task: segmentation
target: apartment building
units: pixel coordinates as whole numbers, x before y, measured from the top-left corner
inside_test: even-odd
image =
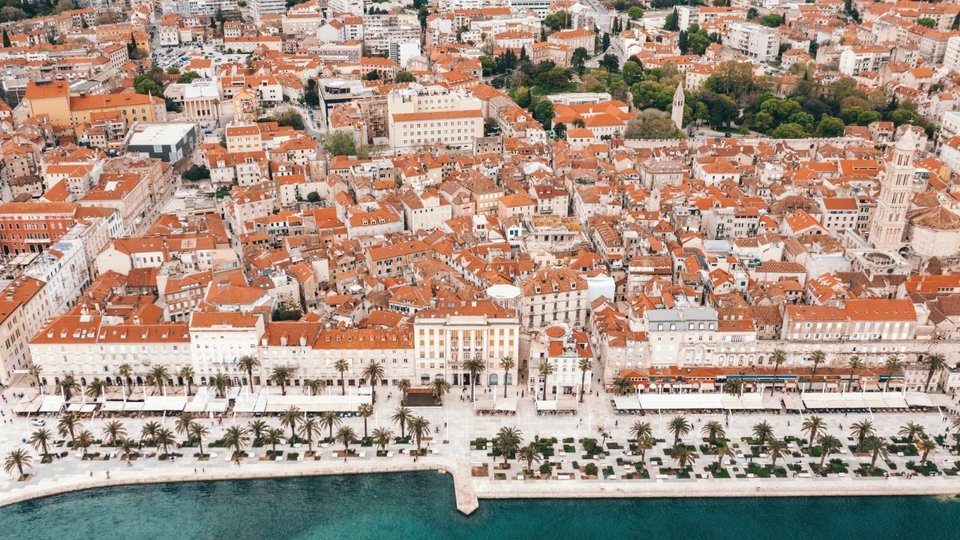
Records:
[[[776,58],[780,43],[779,30],[755,23],[745,22],[731,22],[728,26],[728,32],[723,41],[724,45],[740,52],[750,58],[760,62],[765,62]]]

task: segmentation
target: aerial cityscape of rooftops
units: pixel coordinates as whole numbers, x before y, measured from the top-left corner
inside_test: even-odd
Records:
[[[77,489],[130,483],[436,469],[453,475],[458,509],[470,514],[484,498],[932,494],[960,492],[960,2],[721,0],[706,3],[675,0],[187,0],[2,0],[0,63],[0,411],[1,505]]]

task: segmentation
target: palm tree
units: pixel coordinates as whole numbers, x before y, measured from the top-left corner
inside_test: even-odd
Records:
[[[371,392],[372,402],[376,403],[376,387],[385,377],[385,372],[382,364],[372,361],[363,369],[362,376],[367,380],[371,387]]]
[[[816,415],[814,415],[802,421],[801,432],[808,432],[808,453],[812,453],[814,442],[826,429],[826,423],[824,419]]]
[[[240,426],[231,426],[226,430],[223,441],[229,447],[233,447],[235,459],[239,460],[244,447],[249,440],[249,438],[247,430]]]
[[[513,358],[509,356],[506,356],[501,359],[499,364],[500,368],[504,370],[504,397],[507,398],[507,379],[509,375],[510,370],[514,368],[516,364]]]
[[[188,435],[190,441],[196,441],[200,456],[203,456],[203,450],[202,441],[209,433],[209,429],[199,422],[194,422],[190,424],[187,435]]]
[[[544,359],[539,363],[538,368],[539,375],[543,378],[543,399],[546,400],[547,398],[547,383],[548,377],[554,373],[554,367],[549,361]]]
[[[927,367],[928,373],[924,390],[925,392],[929,390],[930,383],[934,374],[944,368],[946,364],[945,357],[941,354],[938,353],[925,356],[921,363]]]
[[[753,435],[759,442],[759,446],[762,448],[767,440],[772,437],[773,433],[772,427],[765,421],[763,421],[753,426],[752,431]]]
[[[542,453],[539,445],[535,442],[530,442],[529,444],[519,449],[518,456],[521,459],[527,462],[527,470],[532,470],[532,465],[534,461],[539,462],[542,457]]]
[[[735,457],[736,453],[726,444],[721,444],[714,447],[713,453],[718,456],[718,459],[716,467],[718,471],[722,469],[722,462],[725,457]]]
[[[787,353],[781,349],[775,349],[771,355],[770,360],[774,365],[773,381],[771,385],[771,397],[773,394],[775,389],[779,367],[787,361]]]
[[[637,440],[643,437],[648,437],[652,436],[652,429],[650,423],[640,421],[636,421],[629,429],[630,434]]]
[[[87,386],[86,395],[92,399],[95,400],[99,399],[104,393],[106,386],[106,382],[97,378],[96,378]]]
[[[585,378],[587,373],[592,370],[593,366],[593,361],[589,358],[581,358],[578,363],[578,366],[581,372],[581,382],[580,397],[579,401],[582,403],[584,399],[585,389]]]
[[[127,387],[128,396],[132,391],[132,375],[133,371],[131,365],[127,363],[122,363],[118,368],[118,372]]]
[[[307,417],[301,422],[299,430],[300,434],[308,441],[308,450],[313,453],[312,446],[314,438],[320,434],[321,428],[317,420],[312,417]]]
[[[74,391],[80,387],[72,375],[66,375],[59,385],[62,391],[63,396],[66,401],[69,401],[72,397]]]
[[[889,389],[889,384],[892,376],[902,369],[902,362],[897,354],[892,354],[887,357],[884,367],[887,372],[887,378],[885,382],[885,391]]]
[[[42,367],[33,363],[28,369],[28,374],[36,379],[36,383],[38,388],[42,388],[41,379]]]
[[[401,429],[401,439],[405,439],[405,428],[412,415],[411,411],[405,407],[401,406],[396,409],[391,419],[394,422],[398,424]]]
[[[349,445],[356,441],[356,435],[353,429],[349,426],[343,426],[339,428],[335,438],[336,442],[343,444],[345,453],[349,453]]]
[[[214,388],[218,397],[222,399],[226,397],[226,391],[232,384],[229,376],[223,373],[219,372],[210,378],[210,382],[209,386]]]
[[[637,449],[640,453],[641,458],[641,462],[645,462],[645,452],[655,447],[656,441],[652,436],[648,435],[640,436],[636,441],[636,445]]]
[[[616,377],[612,383],[612,388],[615,395],[620,396],[629,395],[635,392],[635,388],[632,382],[628,379],[624,377]]]
[[[423,437],[429,434],[430,423],[422,415],[409,420],[408,426],[415,441],[418,454],[421,449],[421,442]]]
[[[917,442],[917,449],[922,452],[922,456],[920,464],[922,466],[924,465],[928,457],[929,453],[937,448],[937,444],[932,440],[928,438],[924,437]]]
[[[692,429],[692,424],[683,416],[675,416],[670,422],[668,426],[668,431],[674,435],[674,447],[678,446],[681,438],[687,435]]]
[[[187,396],[191,395],[192,382],[195,375],[194,369],[190,366],[184,366],[178,371],[178,376],[183,379],[186,384],[187,388]]]
[[[151,368],[148,374],[147,379],[148,384],[156,386],[159,393],[162,393],[164,386],[169,378],[169,373],[166,367],[162,365],[156,365]]]
[[[185,436],[189,433],[190,427],[195,421],[193,415],[187,412],[183,412],[178,418],[175,423],[175,429],[178,434]]]
[[[253,393],[253,370],[260,367],[260,363],[256,356],[249,355],[244,355],[239,358],[237,362],[237,369],[247,372],[248,378],[248,383],[250,392]]]
[[[411,386],[410,380],[406,378],[402,378],[404,379],[399,380],[396,385],[398,390],[401,394],[401,399],[402,399]]]
[[[5,459],[5,472],[10,473],[13,469],[17,469],[18,473],[18,480],[24,478],[24,467],[31,467],[32,458],[26,450],[20,448],[16,448],[8,453]]]
[[[479,359],[471,359],[463,362],[463,368],[467,370],[470,374],[471,402],[474,402],[474,395],[476,380],[479,375],[485,370],[485,363]]]
[[[522,434],[518,429],[510,427],[502,427],[494,438],[492,447],[502,454],[504,458],[504,463],[508,462],[509,456],[518,450],[522,442]]]
[[[269,429],[269,426],[264,420],[258,419],[250,422],[249,425],[249,434],[253,435],[254,444],[257,445],[259,441],[262,441],[263,436],[265,432]]]
[[[326,387],[326,383],[321,379],[305,379],[303,382],[304,390],[305,392],[309,391],[311,395],[315,396],[323,392]]]
[[[329,435],[328,439],[332,441],[334,437],[333,434],[333,429],[340,426],[342,422],[339,416],[331,411],[327,411],[322,414],[319,420],[320,426],[329,429]]]
[[[885,461],[889,456],[889,443],[883,438],[875,436],[870,436],[864,440],[861,446],[861,449],[872,454],[871,461],[869,468],[870,473],[874,470],[876,461],[878,457],[882,457]]]
[[[120,441],[119,447],[121,458],[127,460],[128,466],[132,466],[131,457],[135,454],[134,450],[138,444],[131,439],[125,438]]]
[[[385,450],[386,446],[390,443],[393,435],[392,431],[386,428],[376,428],[373,432],[372,437],[373,443],[377,445],[381,450]]]
[[[368,438],[368,419],[374,414],[374,410],[373,405],[369,404],[362,404],[358,406],[358,415],[363,418],[364,426],[364,434],[363,438],[366,439]]]
[[[737,397],[742,397],[745,387],[745,383],[741,378],[727,379],[723,386],[723,392],[729,395]]]
[[[80,448],[82,456],[86,454],[88,449],[94,444],[95,440],[94,436],[89,430],[84,430],[78,434],[76,439],[74,442],[74,448]]]
[[[813,365],[813,368],[811,374],[810,387],[812,387],[814,380],[818,367],[826,361],[826,354],[821,350],[815,350],[811,355],[810,359]]]
[[[291,369],[287,366],[275,366],[273,369],[270,377],[273,382],[280,386],[282,395],[286,396],[286,386],[291,374]]]
[[[48,445],[52,440],[52,434],[47,428],[41,428],[32,433],[28,441],[36,450],[41,451],[44,458],[48,453]]]
[[[125,428],[122,422],[118,420],[113,420],[108,422],[103,429],[104,438],[106,438],[111,446],[117,446],[118,442],[126,437],[127,433]]]
[[[161,428],[157,433],[154,441],[158,448],[162,449],[162,454],[169,454],[168,447],[176,443],[173,432],[167,428]]]
[[[701,434],[706,435],[710,444],[716,445],[717,439],[725,437],[725,431],[723,425],[717,421],[710,421],[701,428]]]
[[[831,435],[823,434],[818,441],[821,451],[821,458],[819,468],[822,470],[827,456],[842,448],[843,444],[838,438]]]
[[[924,428],[921,424],[914,422],[909,422],[902,426],[898,432],[898,435],[906,438],[908,443],[913,443],[918,434],[921,438],[926,438]]]
[[[787,447],[784,442],[778,439],[774,438],[770,440],[768,448],[773,467],[775,467],[777,460],[784,456]]]
[[[162,427],[159,423],[154,421],[150,421],[145,424],[141,427],[141,441],[148,440],[152,444],[154,444],[156,438],[162,428]]]
[[[672,451],[672,459],[677,463],[679,471],[682,471],[695,462],[695,459],[693,451],[682,445],[675,445]]]
[[[850,428],[851,435],[857,438],[858,446],[862,446],[866,438],[874,436],[875,431],[871,421],[867,420],[862,420],[851,425]]]
[[[70,435],[71,441],[75,441],[75,431],[82,429],[82,425],[76,415],[72,413],[68,413],[62,417],[58,423],[58,431],[61,436],[65,436]]]
[[[272,446],[272,455],[276,456],[276,445],[283,441],[283,431],[279,428],[270,428],[264,433],[263,444]]]
[[[433,394],[439,401],[442,405],[443,395],[448,392],[451,386],[445,379],[439,378],[435,378],[431,384],[431,387]]]
[[[304,414],[300,409],[294,406],[290,406],[282,415],[280,421],[281,426],[285,426],[291,428],[291,436],[289,439],[291,443],[295,442],[296,438],[295,430],[298,423],[303,420]]]
[[[342,359],[336,361],[334,365],[334,369],[340,374],[340,383],[341,387],[342,395],[345,395],[345,372],[349,370],[349,365],[347,361]]]
[[[864,364],[863,360],[859,356],[855,355],[849,358],[848,362],[850,370],[849,373],[849,380],[847,388],[848,392],[853,385],[853,379],[855,372],[861,370]]]

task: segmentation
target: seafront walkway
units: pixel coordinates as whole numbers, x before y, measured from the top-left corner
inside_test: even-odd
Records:
[[[520,498],[800,496],[845,495],[949,495],[960,493],[960,456],[954,453],[949,418],[938,412],[822,414],[824,430],[843,444],[824,460],[825,469],[819,469],[819,452],[809,452],[802,426],[811,414],[742,413],[733,415],[684,413],[690,429],[679,438],[692,460],[681,467],[677,462],[670,425],[676,414],[615,415],[608,395],[589,396],[576,415],[538,415],[531,399],[519,399],[517,415],[477,416],[461,389],[454,389],[441,408],[413,408],[412,412],[429,420],[432,433],[422,441],[429,454],[416,458],[411,455],[414,443],[394,440],[379,455],[375,447],[354,444],[345,459],[342,445],[329,442],[314,445],[315,454],[307,456],[308,445],[279,443],[273,456],[271,445],[247,445],[239,464],[232,460],[232,450],[214,445],[232,425],[247,426],[254,417],[229,415],[195,419],[210,430],[204,441],[204,459],[192,447],[172,448],[175,459],[160,459],[156,447],[144,447],[131,463],[121,460],[116,449],[96,442],[84,455],[67,443],[70,437],[57,435],[58,415],[42,418],[53,436],[51,463],[41,463],[39,454],[27,441],[38,428],[22,417],[12,419],[7,403],[0,403],[0,457],[19,447],[34,456],[26,479],[18,480],[15,473],[0,476],[0,505],[67,491],[125,484],[435,470],[452,475],[458,510],[468,514],[477,508],[479,499]],[[531,464],[512,454],[505,461],[490,442],[502,427],[519,430],[523,446],[535,441],[541,451]],[[888,446],[875,462],[871,453],[859,448],[850,426],[866,420]],[[374,415],[368,419],[369,431],[382,426],[400,432],[390,418],[399,403],[398,397],[379,396]],[[721,465],[702,429],[710,422],[720,422],[731,450]],[[139,440],[143,425],[153,420],[173,430],[176,417],[144,416],[120,419],[129,437]],[[907,423],[915,423],[936,445],[924,461],[917,446],[920,436],[908,443],[900,432]],[[754,426],[764,421],[783,447],[778,457],[771,456],[769,446],[756,443]],[[656,444],[641,455],[630,429],[635,422],[648,423]],[[82,427],[100,440],[108,418],[83,418]],[[363,418],[343,418],[343,423],[363,436]],[[280,427],[277,417],[262,417],[272,427]]]

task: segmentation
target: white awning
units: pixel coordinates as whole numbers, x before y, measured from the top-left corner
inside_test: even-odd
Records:
[[[640,403],[637,395],[629,395],[625,396],[615,396],[613,401],[615,409],[623,411],[623,410],[632,411],[640,410]]]
[[[544,400],[538,400],[536,403],[538,411],[553,411],[557,410],[557,402],[550,400],[542,401]]]
[[[227,410],[228,404],[228,400],[216,400],[207,403],[205,410],[207,412],[223,412]]]
[[[914,407],[934,407],[933,402],[927,394],[919,392],[906,392],[905,399],[909,406]]]
[[[82,403],[68,403],[67,408],[67,412],[80,412],[84,404]]]
[[[360,405],[371,403],[371,395],[320,395],[316,396],[300,395],[289,395],[285,396],[271,395],[266,400],[264,411],[273,413],[282,412],[292,407],[296,407],[305,412],[356,412]]]
[[[903,394],[898,392],[885,392],[883,395],[884,401],[888,408],[897,409],[905,409],[909,406]]]
[[[47,413],[58,413],[64,408],[65,402],[64,396],[56,395],[48,395],[43,397],[43,399],[38,412]]]
[[[481,399],[474,402],[474,407],[475,411],[493,411],[495,407],[493,399]]]
[[[171,411],[174,412],[179,412],[183,411],[187,404],[187,398],[179,396],[150,396],[146,398],[142,411],[159,412]]]
[[[503,399],[496,402],[495,410],[503,412],[517,412],[517,400],[513,399]]]
[[[143,410],[144,402],[136,401],[129,401],[124,404],[124,411],[134,411],[134,412]]]
[[[23,401],[16,404],[12,407],[13,412],[19,414],[26,414],[38,412],[42,404],[42,400],[36,398],[36,397],[28,401]]]
[[[124,410],[124,402],[116,400],[108,400],[103,403],[102,410],[105,412],[118,412]]]

